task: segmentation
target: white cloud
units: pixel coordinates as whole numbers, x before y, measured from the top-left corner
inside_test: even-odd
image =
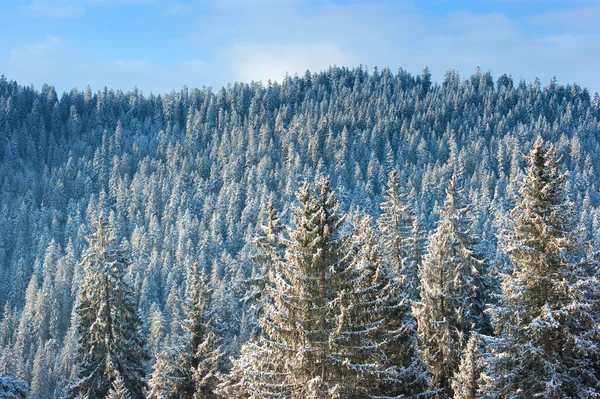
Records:
[[[534,25],[549,28],[555,30],[583,31],[600,32],[600,28],[598,24],[600,17],[600,7],[596,2],[590,6],[580,7],[571,9],[551,10],[529,16],[529,21]]]
[[[230,57],[234,75],[232,79],[242,81],[261,81],[265,84],[269,79],[281,81],[287,73],[292,76],[297,73],[301,76],[307,69],[314,72],[326,69],[333,65],[343,66],[350,65],[357,65],[359,59],[355,54],[343,50],[331,43],[325,42],[318,42],[310,44],[300,44],[280,45],[276,44],[264,45],[252,43],[237,44],[227,51],[226,57]]]

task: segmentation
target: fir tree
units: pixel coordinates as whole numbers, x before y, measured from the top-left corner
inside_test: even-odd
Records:
[[[403,283],[412,299],[416,299],[418,292],[416,289],[418,285],[418,269],[416,269],[416,263],[409,261],[414,254],[414,249],[411,244],[412,232],[414,216],[409,204],[407,196],[402,190],[400,183],[400,177],[394,169],[390,174],[387,184],[387,189],[384,195],[384,202],[380,205],[382,213],[378,220],[379,227],[381,232],[382,242],[382,247],[385,256],[389,261],[392,268],[401,276]]]
[[[566,188],[567,174],[561,172],[555,148],[538,137],[533,149],[526,159],[528,166],[507,227],[501,234],[501,243],[512,264],[512,272],[502,276],[502,291],[498,305],[491,309],[494,330],[499,337],[490,348],[486,357],[485,390],[488,397],[509,397],[583,398],[600,396],[600,384],[598,377],[599,340],[596,298],[599,287],[595,278],[591,277],[584,256],[589,243],[584,240],[585,233],[579,226],[573,202],[569,200]]]
[[[212,326],[214,311],[211,304],[212,291],[208,287],[204,274],[198,275],[197,265],[188,272],[188,283],[186,295],[186,300],[183,305],[185,316],[181,326],[181,335],[171,336],[171,342],[159,355],[149,384],[151,388],[149,395],[150,399],[189,398],[215,398],[214,392],[219,381],[219,366],[220,350],[216,345],[216,337]]]
[[[429,388],[429,378],[426,365],[419,359],[417,350],[418,340],[415,323],[411,313],[408,296],[398,275],[383,258],[381,246],[374,231],[369,217],[359,213],[350,218],[354,223],[353,233],[350,240],[353,251],[351,255],[352,269],[348,275],[350,284],[338,294],[339,312],[337,328],[332,337],[332,346],[335,351],[335,355],[347,368],[338,389],[340,396],[346,398],[360,397],[369,398],[410,396],[426,392]]]
[[[269,269],[265,292],[269,298],[265,302],[264,313],[260,320],[262,336],[245,348],[244,353],[248,355],[257,352],[236,383],[243,395],[253,398],[300,398],[305,397],[326,398],[342,379],[339,373],[341,364],[332,357],[329,342],[337,324],[334,307],[349,265],[343,258],[343,246],[340,229],[342,223],[336,200],[330,188],[330,182],[323,178],[317,183],[316,194],[312,193],[309,185],[305,183],[297,194],[299,205],[295,210],[295,227],[289,230],[290,239],[286,242],[285,261],[274,262]]]
[[[480,382],[480,378],[482,370],[482,360],[479,345],[480,345],[477,333],[472,333],[465,349],[457,372],[452,381],[453,399],[475,399],[479,397]]]
[[[125,385],[134,399],[143,398],[143,391],[145,387],[145,363],[150,359],[144,348],[144,342],[139,333],[141,322],[135,311],[131,289],[124,277],[128,266],[128,259],[124,251],[116,241],[113,234],[113,230],[104,219],[100,218],[96,224],[96,230],[89,238],[89,248],[84,252],[80,267],[84,268],[85,276],[84,281],[79,293],[80,299],[76,309],[78,325],[78,336],[79,340],[75,362],[77,367],[77,378],[72,388],[73,396],[80,395],[92,399],[105,397],[117,377],[121,376]]]
[[[451,395],[451,379],[458,368],[462,353],[471,331],[485,328],[487,321],[483,312],[484,310],[481,275],[482,262],[473,256],[473,239],[469,236],[470,221],[468,216],[469,208],[462,204],[461,193],[453,177],[446,191],[446,199],[439,212],[440,217],[434,233],[429,240],[420,273],[421,286],[420,301],[414,304],[414,312],[422,342],[422,357],[429,365],[434,375],[434,384],[446,395]]]
[[[420,393],[427,389],[426,366],[416,357],[416,335],[408,307],[408,301],[402,292],[400,283],[390,265],[382,262],[369,218],[361,217],[363,221],[351,236],[342,236],[343,220],[327,179],[320,179],[316,186],[316,193],[312,193],[309,185],[305,184],[298,193],[299,206],[295,209],[295,226],[289,229],[289,240],[285,241],[285,260],[273,256],[266,281],[266,296],[264,313],[260,319],[261,335],[243,348],[240,358],[236,360],[228,384],[222,389],[224,394],[250,398],[361,398]]]
[[[424,232],[419,218],[415,217],[412,222],[411,234],[407,241],[408,241],[409,250],[407,258],[405,259],[404,276],[409,276],[403,280],[404,289],[408,294],[411,300],[419,300],[420,284],[419,271],[421,267],[425,250],[426,242],[426,235]]]
[[[257,321],[262,315],[264,306],[262,302],[268,299],[263,296],[266,281],[270,266],[278,263],[283,259],[285,247],[283,240],[284,227],[281,222],[279,215],[274,205],[274,200],[271,194],[267,200],[264,213],[264,222],[260,227],[261,233],[252,241],[255,252],[252,257],[252,261],[255,266],[254,272],[250,279],[246,281],[250,286],[250,290],[243,300],[248,303],[251,314],[253,325],[250,337],[256,337],[259,332],[259,327]]]
[[[110,390],[105,399],[131,399],[131,396],[120,374],[113,382]]]

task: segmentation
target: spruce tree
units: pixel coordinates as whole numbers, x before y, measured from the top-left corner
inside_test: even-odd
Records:
[[[349,285],[338,294],[339,312],[337,327],[331,339],[336,358],[343,359],[343,364],[346,368],[339,391],[341,397],[350,398],[408,397],[429,391],[429,378],[426,365],[417,355],[418,338],[415,322],[412,318],[408,295],[401,280],[382,255],[382,246],[373,228],[370,217],[359,213],[350,218],[353,222],[353,232],[350,239],[352,268],[348,273]]]
[[[145,376],[145,363],[150,359],[144,347],[144,341],[140,335],[141,322],[135,311],[132,289],[124,278],[129,262],[125,252],[115,240],[113,230],[104,219],[100,218],[96,223],[95,230],[88,239],[89,247],[85,250],[80,266],[84,269],[85,277],[79,293],[80,298],[77,306],[74,310],[77,314],[78,345],[75,359],[77,378],[71,389],[72,396],[80,395],[92,399],[104,399],[116,378],[120,375],[133,399],[144,398],[143,391],[146,387]]]
[[[363,220],[354,227],[345,225],[328,179],[318,180],[314,193],[309,184],[304,184],[297,195],[299,204],[295,210],[294,227],[288,229],[289,240],[284,240],[285,258],[272,257],[265,282],[264,312],[260,318],[261,334],[245,346],[235,363],[229,380],[222,392],[231,396],[250,398],[366,398],[420,393],[428,389],[426,367],[416,355],[416,335],[408,307],[408,303],[395,272],[388,263],[383,262],[369,218],[362,216],[354,219]],[[343,236],[342,229],[355,231]]]
[[[150,382],[149,399],[187,398],[212,398],[216,396],[214,392],[219,381],[219,369],[220,349],[216,344],[216,338],[213,324],[214,310],[211,303],[212,292],[209,288],[204,273],[199,275],[195,264],[188,273],[188,282],[186,292],[186,299],[182,306],[185,316],[181,324],[180,335],[173,336],[170,343],[158,356]]]
[[[462,194],[456,184],[456,179],[452,178],[446,191],[446,199],[439,211],[439,219],[435,231],[430,238],[420,272],[421,287],[420,292],[420,301],[414,303],[413,312],[416,318],[422,345],[422,355],[433,373],[435,386],[445,395],[451,395],[451,380],[458,368],[462,353],[472,330],[481,330],[486,328],[487,320],[484,314],[482,273],[482,262],[473,255],[474,242],[470,234],[469,206],[463,205]]]
[[[569,199],[566,186],[567,174],[561,171],[555,147],[538,137],[531,152],[525,159],[528,165],[515,205],[511,212],[508,228],[501,232],[501,246],[511,260],[512,271],[502,276],[500,301],[491,311],[494,330],[498,336],[486,355],[485,388],[487,397],[550,398],[600,397],[600,383],[598,379],[599,340],[596,297],[600,287],[590,273],[598,268],[591,267],[584,255],[589,244],[585,239],[585,232],[580,228],[573,202]]]
[[[285,247],[283,240],[284,227],[281,222],[279,214],[274,204],[274,200],[271,194],[267,200],[264,212],[264,221],[260,227],[258,236],[252,241],[254,252],[251,259],[255,267],[253,275],[247,282],[250,285],[248,293],[243,300],[248,303],[253,325],[250,337],[255,337],[259,334],[258,318],[262,316],[264,306],[263,302],[268,299],[264,295],[265,285],[270,266],[283,260]]]
[[[394,170],[390,173],[387,185],[387,189],[384,195],[384,201],[380,206],[382,213],[378,220],[379,227],[381,232],[382,245],[382,249],[392,268],[401,276],[403,283],[412,299],[416,299],[418,292],[416,289],[418,285],[418,270],[415,263],[410,261],[414,254],[414,249],[411,244],[414,216],[409,204],[408,196],[402,190],[398,173]]]
[[[472,333],[464,352],[457,372],[452,381],[453,399],[475,399],[479,397],[480,383],[480,378],[482,370],[482,362],[479,338],[477,333]]]
[[[113,382],[110,390],[106,398],[107,399],[131,399],[131,396],[125,385],[125,384],[120,374]]]
[[[342,366],[340,359],[335,359],[331,351],[330,340],[336,328],[335,306],[350,265],[344,258],[343,243],[340,228],[343,222],[338,210],[338,205],[331,189],[329,180],[321,178],[316,187],[316,193],[312,192],[309,184],[305,183],[296,195],[299,203],[295,210],[294,227],[289,229],[289,239],[286,243],[285,260],[274,262],[269,269],[265,289],[268,299],[264,301],[264,312],[260,320],[261,336],[244,349],[242,360],[252,359],[244,371],[234,366],[241,374],[236,384],[240,391],[239,397],[260,398],[326,398],[338,389],[338,385],[342,379],[339,371]]]

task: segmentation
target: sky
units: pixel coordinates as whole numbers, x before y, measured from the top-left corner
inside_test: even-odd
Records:
[[[364,0],[167,0],[0,0],[2,15],[0,26],[0,73],[21,84],[39,87],[46,82],[59,92],[90,87],[95,91],[105,87],[127,91],[136,87],[146,94],[178,91],[183,87],[212,87],[214,91],[231,82],[281,80],[284,76],[324,70],[331,66],[390,68],[394,72],[401,68],[418,75],[428,65],[435,80],[442,81],[446,70],[455,69],[466,79],[479,67],[497,77],[504,73],[529,82],[538,76],[544,85],[554,76],[561,85],[575,82],[593,92],[600,91],[600,0],[395,0],[368,1]]]

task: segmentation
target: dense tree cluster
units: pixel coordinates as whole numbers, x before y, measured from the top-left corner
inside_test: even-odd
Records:
[[[441,84],[434,84],[428,69],[417,77],[403,71],[332,68],[320,73],[285,78],[281,83],[235,83],[217,91],[189,89],[158,95],[137,92],[76,90],[59,95],[46,84],[39,91],[0,79],[0,378],[30,397],[191,398],[380,398],[419,395],[446,397],[593,397],[599,395],[600,357],[598,350],[598,250],[600,246],[600,139],[600,98],[580,86],[518,82],[503,74],[497,81],[479,70],[464,80],[454,71],[447,72]]]

